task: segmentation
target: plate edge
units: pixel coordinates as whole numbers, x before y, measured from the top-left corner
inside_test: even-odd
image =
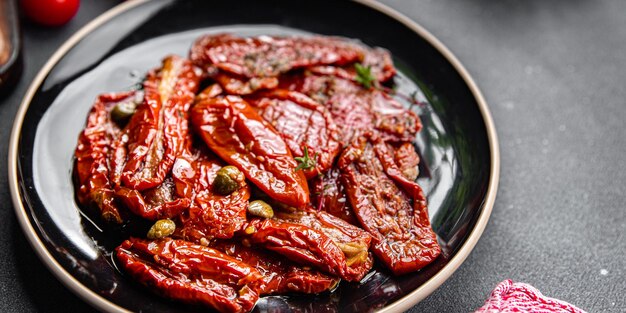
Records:
[[[498,140],[494,124],[487,104],[476,83],[462,64],[447,47],[423,27],[406,16],[388,6],[372,0],[352,0],[355,2],[380,12],[398,21],[413,31],[428,42],[449,61],[465,82],[476,100],[486,128],[489,142],[491,162],[489,184],[485,201],[475,226],[464,243],[453,258],[436,274],[415,290],[378,312],[404,312],[429,295],[446,281],[458,268],[470,254],[485,229],[494,205],[499,182],[500,158]],[[107,300],[84,286],[63,268],[47,250],[35,230],[28,217],[20,196],[17,168],[18,157],[17,152],[21,129],[26,112],[37,89],[43,81],[47,74],[66,52],[85,36],[99,26],[121,13],[151,0],[135,0],[122,3],[108,10],[81,28],[58,48],[38,73],[29,87],[21,102],[15,117],[10,137],[8,159],[8,173],[9,187],[16,216],[25,235],[40,259],[44,263],[57,279],[87,303],[102,311],[113,312],[131,312]]]

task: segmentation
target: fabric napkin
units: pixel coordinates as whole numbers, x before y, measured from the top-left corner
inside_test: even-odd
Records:
[[[566,302],[542,295],[540,291],[530,285],[522,283],[515,283],[511,280],[505,280],[496,286],[490,296],[482,307],[478,309],[475,313],[505,313],[518,312],[541,313],[586,313],[586,312]]]

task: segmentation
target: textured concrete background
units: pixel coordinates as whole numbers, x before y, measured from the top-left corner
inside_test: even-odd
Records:
[[[568,301],[590,312],[626,312],[626,166],[626,1],[540,0],[513,1],[493,0],[384,0],[387,4],[412,18],[430,31],[452,50],[473,76],[482,90],[489,105],[499,134],[502,165],[500,187],[491,220],[475,249],[458,271],[432,295],[409,312],[469,312],[479,307],[497,283],[507,278],[532,284],[547,295]],[[65,289],[43,266],[29,246],[15,218],[8,189],[6,165],[0,167],[0,260],[0,312],[89,312],[94,311]],[[60,29],[45,29],[23,22],[24,74],[12,94],[0,100],[0,164],[7,164],[8,139],[14,115],[29,83],[50,55],[76,30],[106,9],[120,2],[112,0],[84,1],[78,15],[71,23]]]

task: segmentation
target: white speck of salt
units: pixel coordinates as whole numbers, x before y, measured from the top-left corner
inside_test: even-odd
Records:
[[[515,103],[512,101],[506,101],[502,103],[502,105],[505,109],[512,110],[515,108]]]
[[[607,276],[609,272],[607,272],[609,271],[605,269],[601,269],[600,272],[601,275],[603,276]]]

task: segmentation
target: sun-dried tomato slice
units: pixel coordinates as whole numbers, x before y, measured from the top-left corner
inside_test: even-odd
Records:
[[[280,37],[264,36],[244,38],[228,34],[214,34],[201,37],[195,41],[190,51],[190,60],[210,73],[210,67],[216,67],[223,71],[248,78],[259,77],[274,77],[293,69],[327,64],[342,65],[363,60],[366,50],[363,46],[353,41],[341,38],[316,36],[306,37]]]
[[[359,64],[370,71],[370,73],[374,79],[379,82],[385,82],[392,78],[396,73],[391,56],[387,50],[380,48],[375,48],[373,49],[369,49],[365,54],[363,61]],[[358,75],[354,65],[348,65],[343,67],[331,66],[314,66],[307,69],[313,73],[323,75],[330,75],[354,81],[357,81]]]
[[[260,288],[260,295],[282,294],[291,292],[313,294],[320,293],[332,289],[338,284],[340,279],[336,277],[330,276],[313,269],[307,269],[297,264],[278,254],[255,247],[246,247],[242,243],[233,241],[218,241],[210,246],[238,260],[250,265],[254,267],[262,273],[264,283]]]
[[[307,96],[297,92],[280,89],[275,89],[270,91],[257,93],[252,96],[246,98],[247,102],[256,109],[263,118],[274,126],[288,146],[294,157],[302,157],[306,154],[303,148],[307,147],[307,153],[314,163],[313,167],[304,169],[305,176],[309,179],[329,169],[340,150],[339,135],[337,127],[327,109]]]
[[[297,263],[317,268],[325,272],[349,281],[359,281],[362,277],[361,273],[363,268],[371,267],[371,260],[368,255],[363,261],[359,256],[354,260],[362,261],[352,268],[348,266],[346,254],[334,238],[342,238],[342,235],[332,238],[320,228],[316,229],[299,223],[288,222],[280,219],[260,219],[256,218],[251,220],[244,229],[241,236],[245,236],[244,243],[255,244],[280,254]],[[362,243],[355,239],[354,241],[359,251]],[[351,241],[345,242],[348,246]]]
[[[191,199],[178,196],[175,189],[175,183],[169,175],[161,184],[154,188],[141,191],[124,187],[117,188],[115,195],[125,206],[128,210],[137,215],[149,220],[155,220],[174,217],[179,214],[191,204]]]
[[[306,226],[321,232],[330,238],[341,250],[344,254],[346,259],[346,273],[341,277],[349,281],[360,281],[371,268],[373,264],[373,260],[368,251],[370,246],[371,236],[367,232],[360,228],[350,224],[332,215],[322,211],[306,210],[294,210],[289,212],[283,211],[277,211],[274,218],[287,222]]]
[[[113,180],[118,186],[122,185],[135,190],[143,190],[156,187],[162,183],[173,165],[176,158],[182,153],[188,130],[187,113],[194,99],[199,83],[199,78],[197,70],[189,60],[176,56],[169,56],[163,60],[162,67],[150,72],[144,82],[144,101],[137,109],[116,145],[115,155],[112,161],[114,170]]]
[[[302,171],[296,171],[297,164],[288,147],[274,127],[260,117],[252,107],[239,97],[235,96],[224,96],[226,97],[209,98],[199,101],[191,110],[191,120],[196,132],[203,140],[210,149],[229,164],[235,166],[244,173],[247,178],[263,191],[276,200],[295,207],[304,207],[309,201],[309,193],[306,179]]]
[[[354,141],[340,156],[338,163],[351,205],[362,226],[372,235],[372,249],[376,255],[394,274],[398,275],[418,270],[431,262],[440,254],[440,250],[435,233],[431,230],[425,199],[420,187],[416,183],[405,178],[397,167],[384,142],[375,135],[368,133]]]
[[[99,208],[102,218],[107,221],[118,223],[123,223],[122,213],[115,203],[114,190],[110,178],[112,170],[109,163],[109,157],[111,153],[114,141],[121,135],[122,130],[111,118],[111,112],[116,105],[127,102],[135,102],[136,91],[100,95],[97,99],[88,115],[86,128],[80,134],[75,152],[76,161],[75,166],[79,185],[78,198],[81,203],[87,205],[93,203]]]
[[[262,275],[255,268],[214,249],[180,240],[165,239],[153,241],[132,238],[123,242],[116,250],[116,255],[122,269],[136,280],[162,296],[192,304],[202,304],[213,308],[221,312],[248,312],[253,308],[259,296],[259,288],[262,283]]]
[[[405,107],[384,91],[374,88],[366,89],[351,80],[333,76],[323,76],[305,73],[301,74],[288,75],[282,79],[280,87],[301,92],[327,107],[332,117],[339,129],[341,144],[346,145],[362,134],[374,130],[380,132],[384,140],[394,142],[409,142],[414,140],[416,134],[421,128],[421,122],[417,114]]]

